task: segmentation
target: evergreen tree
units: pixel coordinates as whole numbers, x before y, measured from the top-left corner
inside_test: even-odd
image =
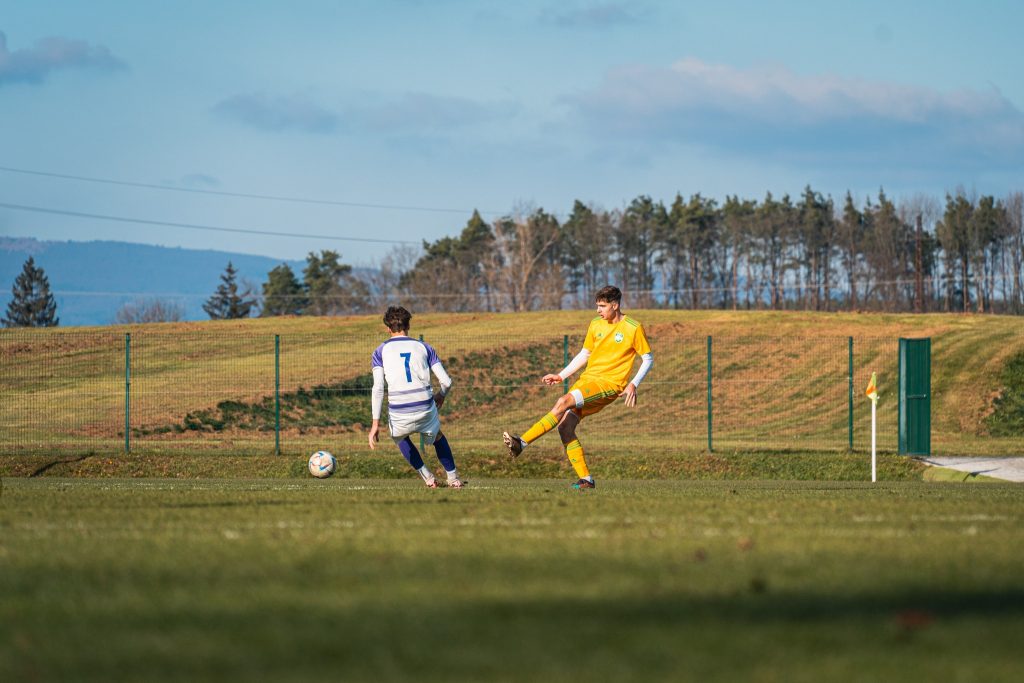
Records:
[[[416,262],[414,267],[404,274],[399,281],[399,287],[416,297],[418,307],[428,309],[464,311],[471,310],[489,310],[493,308],[494,281],[497,270],[493,261],[495,257],[495,236],[491,227],[480,215],[478,211],[474,211],[459,237],[444,237],[433,243],[424,241],[423,254]],[[455,292],[462,292],[465,296],[451,297]]]
[[[290,267],[286,264],[282,264],[272,269],[268,274],[268,281],[262,285],[263,307],[260,316],[301,315],[307,307],[309,302],[303,286],[298,280]]]
[[[847,190],[842,216],[838,223],[839,250],[841,254],[842,262],[848,280],[849,298],[849,310],[856,310],[858,306],[857,284],[863,258],[866,223],[864,214],[855,207],[851,193]]]
[[[942,219],[936,226],[938,240],[946,256],[947,287],[946,298],[947,311],[952,310],[954,303],[958,303],[964,313],[968,312],[970,305],[970,282],[969,265],[971,261],[970,244],[970,226],[974,208],[972,202],[959,190],[955,197],[947,194],[945,212]],[[953,275],[960,269],[960,281],[958,290]]]
[[[592,303],[593,293],[610,280],[608,273],[610,255],[607,248],[612,239],[612,218],[607,212],[598,211],[576,199],[572,212],[563,225],[560,253],[565,270],[568,288],[576,297],[578,306],[589,307]]]
[[[48,278],[42,268],[35,266],[34,259],[30,256],[24,264],[22,273],[18,275],[12,288],[13,299],[8,304],[6,316],[2,321],[5,327],[47,327],[58,326],[59,320],[56,315],[56,304],[49,288]]]
[[[332,250],[323,250],[319,256],[311,252],[307,257],[307,265],[304,271],[304,284],[310,300],[303,312],[314,315],[339,315],[364,312],[369,309],[370,292],[366,283],[354,276],[350,265],[341,263],[341,254]]]
[[[229,260],[224,274],[220,275],[222,282],[214,293],[203,306],[204,311],[213,319],[235,319],[249,317],[257,302],[248,284],[240,293],[236,279],[237,271]]]

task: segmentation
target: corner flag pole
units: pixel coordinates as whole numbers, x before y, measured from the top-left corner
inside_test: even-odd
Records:
[[[866,394],[871,401],[871,481],[876,483],[877,479],[876,452],[876,411],[878,396],[876,385],[876,373],[873,372],[868,386],[866,390]]]
[[[877,401],[872,400],[872,420],[871,451],[872,455],[871,468],[872,482],[877,482],[876,453],[876,411]]]

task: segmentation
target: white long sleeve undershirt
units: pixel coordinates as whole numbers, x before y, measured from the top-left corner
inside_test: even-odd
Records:
[[[442,396],[446,395],[452,384],[452,380],[441,363],[437,362],[430,367],[433,373],[438,379],[440,387],[440,393]]]
[[[641,355],[641,364],[631,382],[636,388],[647,374],[653,364],[653,356],[651,352]]]
[[[587,349],[583,348],[558,375],[564,380],[566,379],[585,366],[590,356],[591,352]]]
[[[383,367],[379,366],[372,367],[373,383],[371,398],[372,419],[379,420],[381,416],[385,390],[385,375]]]

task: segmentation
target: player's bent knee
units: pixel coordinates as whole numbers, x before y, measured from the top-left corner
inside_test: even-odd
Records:
[[[559,399],[556,403],[553,411],[560,416],[570,409],[576,406],[575,398],[570,394],[566,394]]]

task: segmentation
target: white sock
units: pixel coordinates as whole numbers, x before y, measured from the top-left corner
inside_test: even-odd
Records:
[[[426,465],[423,465],[418,471],[420,475],[425,482],[429,482],[434,480],[434,475]]]
[[[446,471],[447,476],[447,480],[450,482],[458,479],[459,478],[457,469],[450,471]]]
[[[595,482],[592,475],[587,475],[587,476],[583,478],[591,483]]]
[[[519,438],[523,451],[529,444],[520,438]]]

